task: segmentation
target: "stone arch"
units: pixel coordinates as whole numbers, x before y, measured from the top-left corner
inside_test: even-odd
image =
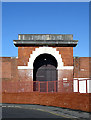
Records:
[[[36,48],[34,52],[33,50],[33,52],[30,56],[28,64],[28,68],[33,69],[33,65],[34,61],[36,58],[37,57],[42,54],[46,54],[44,53],[49,54],[50,54],[55,57],[55,58],[57,61],[58,65],[57,69],[62,69],[63,68],[63,64],[61,56],[62,55],[58,53],[60,52],[55,49],[57,48],[47,47],[38,47],[40,48]]]

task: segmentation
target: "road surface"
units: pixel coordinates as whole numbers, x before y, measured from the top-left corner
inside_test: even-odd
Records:
[[[37,105],[30,105],[14,104],[3,104],[2,107],[2,116],[3,120],[5,118],[11,118],[13,120],[13,118],[31,118],[28,120],[32,120],[34,118],[47,118],[47,120],[48,120],[48,117],[51,120],[51,119],[55,119],[59,118],[60,119],[64,119],[62,118],[69,120],[74,120],[74,118],[78,119],[79,120],[89,120],[89,113],[79,111],[75,111],[67,109],[60,108],[56,107],[45,106]]]

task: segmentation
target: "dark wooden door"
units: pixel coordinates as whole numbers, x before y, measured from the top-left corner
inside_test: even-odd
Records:
[[[51,65],[47,64],[49,65],[44,65],[37,70],[36,77],[36,81],[56,81],[57,79],[57,71],[55,67],[56,66]]]
[[[41,81],[39,82],[40,86],[39,84],[40,88],[40,92],[54,92],[55,91],[56,92],[57,91],[56,86],[57,88],[57,83],[53,81],[57,81],[57,71],[55,67],[55,66],[48,64],[49,65],[44,65],[37,70],[36,77],[36,81]]]

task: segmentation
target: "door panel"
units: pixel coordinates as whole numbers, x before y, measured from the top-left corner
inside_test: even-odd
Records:
[[[56,83],[52,82],[57,80],[57,72],[56,68],[52,65],[45,65],[43,66],[37,70],[36,77],[36,81],[40,81],[40,92],[46,92],[48,89],[48,92],[56,92],[56,86],[57,88],[56,82],[54,82]],[[45,82],[49,81],[48,82],[48,83]]]
[[[36,81],[56,81],[57,79],[57,72],[56,68],[52,65],[48,66],[49,65],[45,66],[45,65],[41,67],[37,70],[36,77]]]

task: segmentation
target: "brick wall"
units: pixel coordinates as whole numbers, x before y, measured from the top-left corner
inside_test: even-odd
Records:
[[[58,70],[58,81],[60,81],[59,86],[59,90],[58,88],[59,92],[63,91],[63,89],[61,81],[63,81],[66,77],[68,84],[69,85],[65,84],[67,85],[63,84],[64,88],[64,92],[68,92],[66,91],[72,92],[73,90],[73,81],[72,83],[73,77],[73,70]]]
[[[60,52],[58,53],[61,54],[62,60],[64,64],[64,66],[73,66],[73,47],[56,47],[56,50]]]
[[[2,96],[2,102],[5,103],[16,103],[21,104],[19,103],[24,104],[38,104],[43,105],[54,106],[68,108],[72,109],[85,111],[90,112],[91,112],[91,105],[90,101],[91,97],[91,94],[87,94],[75,93],[35,93],[34,92],[30,93],[6,93],[7,94],[3,93]]]
[[[90,70],[91,72],[89,65],[90,67],[91,58],[87,57],[74,57],[74,78],[90,78]]]
[[[30,55],[30,53],[31,55],[34,50],[35,52],[35,48],[39,48],[37,47],[18,47],[18,66],[27,66],[29,61]]]
[[[33,52],[33,50],[34,52],[36,48],[39,48],[37,47],[18,47],[18,66],[27,66],[29,61],[30,56]],[[52,48],[56,48],[57,52],[58,50],[60,55],[61,53],[62,61],[64,64],[64,66],[73,66],[73,47],[54,47]],[[58,70],[59,72],[58,76],[58,80],[61,80],[66,77],[66,78],[71,79],[73,78],[73,70]],[[32,77],[28,75],[30,74],[28,73],[30,72],[32,75],[32,71],[30,70],[31,71],[28,70],[18,70],[19,79],[26,80],[32,80]],[[26,71],[29,71],[29,72],[27,72],[27,75],[26,72]]]
[[[18,76],[17,63],[17,59],[16,58],[8,57],[4,57],[0,58],[1,67],[0,70],[2,74],[2,80],[8,80],[17,81],[18,80]]]
[[[31,92],[33,93],[17,93],[15,94],[3,93],[2,99],[3,101],[3,103],[25,103],[34,104],[49,105],[53,106],[64,107],[74,109],[86,111],[91,112],[91,106],[89,101],[91,98],[91,94],[72,93],[68,94],[68,93],[63,94],[61,93],[35,93]],[[17,67],[17,63],[18,59],[9,57],[2,57],[4,58],[0,58],[0,64],[2,61],[2,80],[5,81],[15,81],[19,80],[28,81],[32,81],[32,71],[30,70],[18,70]],[[74,61],[74,76],[75,78],[79,77],[83,78],[88,78],[89,76],[89,68],[90,58],[86,57],[83,57],[79,58],[75,58]],[[60,80],[63,78],[68,78],[68,80],[72,79],[73,73],[71,70],[60,70],[58,71],[59,76],[58,76]],[[72,64],[71,62],[70,66]]]
[[[3,57],[2,60],[0,57],[0,63],[2,63],[2,68],[0,67],[1,70],[0,71],[2,71],[2,76],[1,75],[0,78],[2,77],[2,79],[5,80],[14,80],[14,81],[22,79],[23,80],[32,80],[32,71],[30,70],[18,70],[17,67],[17,63],[18,59],[16,58],[7,57]],[[89,78],[90,76],[90,70],[89,66],[91,61],[91,58],[87,57],[81,57],[77,58],[74,58],[74,72],[71,70],[58,70],[59,78],[60,81],[62,78],[66,78],[70,79],[73,78],[73,74],[74,74],[74,78]],[[72,65],[72,64],[73,63],[69,64]]]
[[[29,64],[27,64],[29,61],[30,54],[34,53],[32,52],[36,50],[34,49],[39,47],[18,47],[18,66],[25,66]],[[73,66],[73,47],[53,47],[56,48],[57,52],[58,50],[60,55],[61,53],[62,60],[64,64],[64,66]]]
[[[13,81],[21,80],[26,80],[26,81],[30,80],[28,81],[32,80],[32,70],[18,70],[17,67],[17,63],[18,59],[16,58],[7,57],[3,57],[2,60],[0,57],[0,63],[2,63],[2,67],[0,67],[1,70],[0,71],[2,71],[2,76],[0,76],[0,78],[2,78],[4,80],[15,80]],[[81,57],[77,58],[74,58],[74,72],[71,70],[58,70],[58,79],[60,80],[64,78],[68,78],[68,80],[73,78],[73,74],[74,74],[74,78],[87,78],[91,77],[90,74],[90,67],[89,67],[91,60],[91,58],[87,57]]]

